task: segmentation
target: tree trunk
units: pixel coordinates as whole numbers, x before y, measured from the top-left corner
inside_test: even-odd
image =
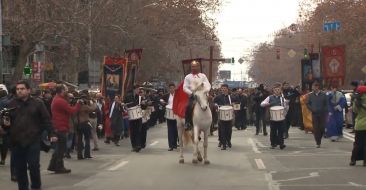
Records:
[[[12,82],[15,83],[20,80],[22,79],[23,73],[24,68],[26,64],[28,55],[30,54],[33,48],[33,46],[32,45],[28,43],[25,43],[20,45],[20,51],[18,56],[16,59],[16,64],[14,73],[12,77]]]

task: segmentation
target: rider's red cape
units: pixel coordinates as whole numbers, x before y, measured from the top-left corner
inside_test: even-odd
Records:
[[[185,111],[188,100],[188,95],[183,91],[183,87],[184,81],[182,81],[179,85],[175,92],[173,102],[173,113],[182,118],[184,118],[185,114]]]

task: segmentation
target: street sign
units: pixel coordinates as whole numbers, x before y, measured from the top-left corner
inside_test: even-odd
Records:
[[[26,75],[30,76],[32,74],[32,70],[30,66],[28,64],[24,67],[23,74]]]
[[[325,32],[335,31],[339,31],[340,29],[340,27],[341,25],[339,21],[335,21],[337,22],[328,22],[323,24],[323,28]]]
[[[362,72],[366,74],[366,64],[361,70]]]
[[[245,61],[243,60],[245,59],[239,58],[238,62],[241,64]]]
[[[292,58],[296,56],[296,51],[295,51],[292,49],[288,51],[288,56]]]

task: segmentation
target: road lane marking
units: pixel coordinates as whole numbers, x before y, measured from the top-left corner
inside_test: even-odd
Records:
[[[352,152],[345,152],[343,153],[324,154],[314,153],[301,153],[293,154],[295,153],[286,154],[282,154],[272,155],[275,157],[304,157],[311,156],[309,157],[318,156],[350,156],[348,155]]]
[[[352,182],[347,183],[350,184],[352,186],[358,187],[362,187],[366,185],[359,184]]]
[[[257,147],[252,138],[250,138],[249,137],[248,142],[252,147],[252,150],[256,153],[261,153],[261,151],[259,151]]]
[[[344,130],[343,131],[343,137],[353,142],[354,142],[354,140],[355,136],[352,134]]]
[[[312,172],[307,176],[299,177],[287,179],[281,180],[277,180],[277,182],[281,182],[294,181],[298,180],[311,178],[318,177],[320,176],[318,172]]]
[[[343,136],[345,138],[353,142],[354,142],[354,136],[353,136],[350,134],[346,132],[345,132]]]
[[[342,184],[282,184],[279,186],[284,187],[308,187],[307,189],[311,187],[365,187],[365,185],[355,184],[357,183],[348,182],[350,183]]]
[[[279,183],[277,181],[273,180],[273,175],[271,175],[276,173],[276,171],[272,171],[268,173],[265,173],[265,178],[268,183],[268,189],[271,190],[280,190],[279,185]]]
[[[266,169],[266,168],[262,160],[263,159],[255,159],[256,164],[258,168],[258,169],[262,170]]]
[[[109,171],[114,171],[128,164],[129,161],[120,161],[119,163],[115,165],[110,167],[111,168],[106,169]]]
[[[263,144],[263,143],[259,141],[257,140],[259,139],[253,139],[256,145],[257,145],[262,148],[264,148],[269,147],[264,145]]]
[[[150,144],[150,146],[154,146],[158,144],[160,142],[158,141],[154,141],[154,142]]]

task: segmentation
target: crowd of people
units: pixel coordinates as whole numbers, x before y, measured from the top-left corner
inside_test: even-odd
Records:
[[[86,90],[78,92],[70,90],[65,84],[59,84],[52,90],[40,90],[32,91],[27,81],[20,81],[7,92],[0,90],[0,107],[1,113],[0,144],[1,156],[0,165],[4,165],[10,149],[10,173],[12,181],[17,181],[19,189],[34,189],[41,189],[40,162],[40,150],[48,151],[50,141],[54,150],[47,169],[57,174],[69,173],[72,171],[64,165],[64,159],[72,159],[72,153],[76,151],[76,159],[81,160],[93,158],[92,152],[100,150],[99,139],[103,138],[105,143],[120,146],[120,141],[129,138],[131,143],[131,150],[136,153],[146,148],[147,130],[159,123],[167,122],[168,152],[179,147],[177,126],[172,109],[176,85],[171,82],[168,92],[137,86],[123,98],[118,95],[111,97],[105,97],[100,93],[91,93]],[[316,147],[321,148],[321,139],[325,137],[337,142],[343,136],[344,118],[344,112],[351,112],[354,122],[346,127],[354,128],[355,140],[350,165],[355,165],[357,160],[363,160],[366,167],[366,87],[360,81],[354,87],[352,102],[348,105],[344,95],[338,88],[338,83],[334,82],[327,89],[322,87],[320,83],[314,82],[310,91],[301,90],[299,86],[291,87],[288,82],[276,83],[269,89],[263,83],[254,89],[242,88],[229,89],[228,85],[223,84],[220,89],[211,90],[208,95],[213,118],[211,134],[218,129],[218,145],[223,151],[233,146],[231,142],[232,126],[239,130],[245,130],[248,126],[255,125],[255,135],[268,135],[267,125],[270,125],[269,137],[271,149],[277,148],[286,149],[285,139],[289,138],[289,130],[291,126],[313,133]],[[186,111],[187,129],[191,129],[192,125],[189,118],[192,113]],[[194,93],[190,93],[188,108],[195,102]],[[192,66],[192,77],[206,77],[203,75],[197,75],[197,71]],[[27,169],[29,170],[31,183],[28,180]]]

